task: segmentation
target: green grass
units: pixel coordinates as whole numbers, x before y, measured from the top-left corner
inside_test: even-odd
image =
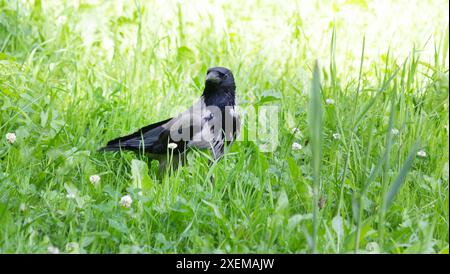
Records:
[[[56,247],[63,253],[177,253],[181,252],[254,253],[449,253],[449,191],[448,187],[449,143],[448,1],[395,2],[383,11],[381,1],[314,1],[282,2],[252,1],[209,4],[199,1],[185,3],[138,1],[123,3],[119,1],[99,1],[93,4],[44,1],[0,1],[0,253],[47,253],[49,247]],[[188,164],[164,176],[158,176],[158,163],[136,153],[97,153],[97,149],[111,139],[173,115],[189,106],[202,92],[206,68],[219,65],[229,67],[236,77],[238,100],[243,109],[273,105],[279,106],[277,137],[278,145],[274,151],[266,152],[259,142],[238,141],[218,164],[209,167],[207,154],[197,150],[190,153]],[[134,200],[130,208],[121,207],[119,199],[128,193]],[[4,135],[13,131],[18,138],[12,145],[8,143]],[[99,185],[93,186],[88,179],[93,173],[101,176]],[[299,150],[291,150],[293,141],[304,146]],[[425,151],[426,157],[417,157],[417,151]],[[215,184],[211,186],[209,174],[214,174]],[[334,99],[334,104],[327,104],[325,99]],[[245,132],[249,135],[252,130],[249,124]]]

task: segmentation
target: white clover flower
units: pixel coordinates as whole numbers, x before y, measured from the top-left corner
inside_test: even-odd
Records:
[[[303,134],[300,129],[296,128],[292,128],[292,134],[299,138],[303,138]]]
[[[65,196],[70,199],[74,199],[76,197],[75,193],[69,193]]]
[[[292,150],[301,150],[302,149],[302,145],[296,142],[295,141],[292,145]]]
[[[6,136],[7,141],[9,144],[13,144],[16,140],[16,134],[14,133],[7,133]]]
[[[51,254],[59,254],[59,252],[60,252],[58,248],[53,246],[49,246],[48,249],[48,253]]]
[[[369,242],[366,246],[366,251],[367,249],[368,253],[373,254],[378,254],[380,253],[380,249],[378,243],[374,242]]]
[[[177,148],[177,144],[175,143],[169,143],[168,146],[169,149],[173,149]]]
[[[123,196],[120,201],[120,205],[126,208],[127,208],[131,207],[132,201],[132,200],[131,196],[127,194],[128,195]]]
[[[99,184],[100,180],[101,179],[99,175],[95,174],[93,176],[92,174],[89,178],[90,181],[94,186]]]
[[[399,130],[395,128],[392,128],[391,130],[391,134],[394,135],[394,136],[399,134]]]
[[[333,135],[332,135],[335,140],[339,140],[341,137],[339,133],[333,133]]]
[[[326,102],[327,105],[332,105],[336,102],[332,99],[330,98],[327,98],[325,102]]]
[[[417,156],[423,158],[427,156],[426,152],[424,150],[420,150],[417,152]]]
[[[19,209],[22,213],[23,212],[26,210],[26,206],[25,203],[21,203],[19,207]]]
[[[70,242],[66,244],[66,250],[69,252],[75,253],[79,253],[79,244],[76,242]]]

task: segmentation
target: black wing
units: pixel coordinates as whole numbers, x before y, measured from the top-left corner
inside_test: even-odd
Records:
[[[134,133],[129,135],[117,138],[108,142],[106,146],[100,149],[100,151],[132,150],[137,151],[143,151],[151,153],[164,153],[166,152],[168,140],[166,138],[170,130],[164,126],[173,119],[169,117],[169,119],[152,124],[144,127],[140,129]]]

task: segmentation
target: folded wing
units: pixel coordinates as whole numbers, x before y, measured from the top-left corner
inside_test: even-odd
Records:
[[[142,150],[154,153],[161,153],[166,151],[167,147],[167,138],[165,142],[162,142],[161,138],[163,135],[167,135],[168,130],[167,126],[173,118],[170,118],[163,121],[158,122],[147,126],[140,129],[134,133],[129,135],[120,137],[115,139],[108,142],[106,146],[99,150],[105,151],[128,150],[142,151]]]

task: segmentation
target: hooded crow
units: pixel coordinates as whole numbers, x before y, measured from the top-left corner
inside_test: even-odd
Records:
[[[239,116],[236,111],[235,92],[236,87],[233,75],[229,69],[222,67],[214,67],[207,70],[205,88],[199,100],[193,104],[190,108],[176,116],[144,127],[132,134],[109,141],[106,146],[99,150],[106,151],[131,150],[149,154],[150,157],[161,160],[167,153],[169,148],[173,149],[174,154],[180,155],[187,151],[191,147],[202,149],[209,149],[214,159],[217,160],[223,155],[225,143],[230,144],[238,136],[241,124]]]

